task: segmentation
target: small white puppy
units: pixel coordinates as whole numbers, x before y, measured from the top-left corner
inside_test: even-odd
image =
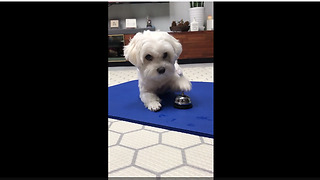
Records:
[[[159,111],[161,107],[161,99],[157,96],[160,94],[169,91],[191,91],[191,83],[183,76],[182,71],[177,62],[177,60],[182,51],[182,47],[178,40],[173,37],[166,32],[154,31],[145,31],[142,33],[138,33],[131,39],[129,44],[124,47],[124,57],[137,67],[138,73],[140,97],[146,108],[152,111]]]

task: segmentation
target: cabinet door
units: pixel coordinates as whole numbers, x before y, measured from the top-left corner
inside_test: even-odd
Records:
[[[213,47],[214,49],[213,38],[213,31],[202,31],[198,32],[192,32],[174,33],[170,34],[172,35],[177,39],[179,40],[182,45],[183,50],[181,55],[180,55],[179,59],[187,59],[208,58],[213,58],[214,56]]]
[[[135,34],[125,34],[124,37],[124,45],[128,45],[130,41],[131,38],[133,38]]]

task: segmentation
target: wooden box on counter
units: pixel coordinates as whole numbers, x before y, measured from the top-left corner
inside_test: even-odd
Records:
[[[213,58],[214,56],[214,31],[198,31],[194,32],[168,32],[174,37],[179,40],[182,45],[183,50],[182,53],[179,58],[180,60],[185,59],[198,59]],[[128,44],[130,39],[135,35],[133,34],[125,34],[124,37],[124,44],[126,45]]]

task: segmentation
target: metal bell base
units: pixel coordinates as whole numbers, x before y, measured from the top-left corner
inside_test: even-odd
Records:
[[[181,105],[174,103],[174,107],[180,109],[187,109],[192,108],[192,104],[185,105]]]
[[[188,109],[192,107],[192,105],[190,97],[186,95],[185,96],[183,91],[182,94],[177,96],[175,99],[174,106],[175,108],[182,109]]]

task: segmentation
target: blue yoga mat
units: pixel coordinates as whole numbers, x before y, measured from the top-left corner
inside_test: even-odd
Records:
[[[139,97],[138,81],[136,80],[113,86],[108,88],[108,117],[146,125],[192,134],[202,136],[213,138],[214,134],[213,128],[214,122],[214,106],[213,102],[214,100],[213,96],[214,92],[214,83],[202,82],[192,82],[192,91],[184,93],[191,98],[193,106],[191,109],[177,109],[173,107],[174,101],[178,93],[169,93],[160,95],[162,107],[160,111],[156,112],[149,111],[142,102]]]

